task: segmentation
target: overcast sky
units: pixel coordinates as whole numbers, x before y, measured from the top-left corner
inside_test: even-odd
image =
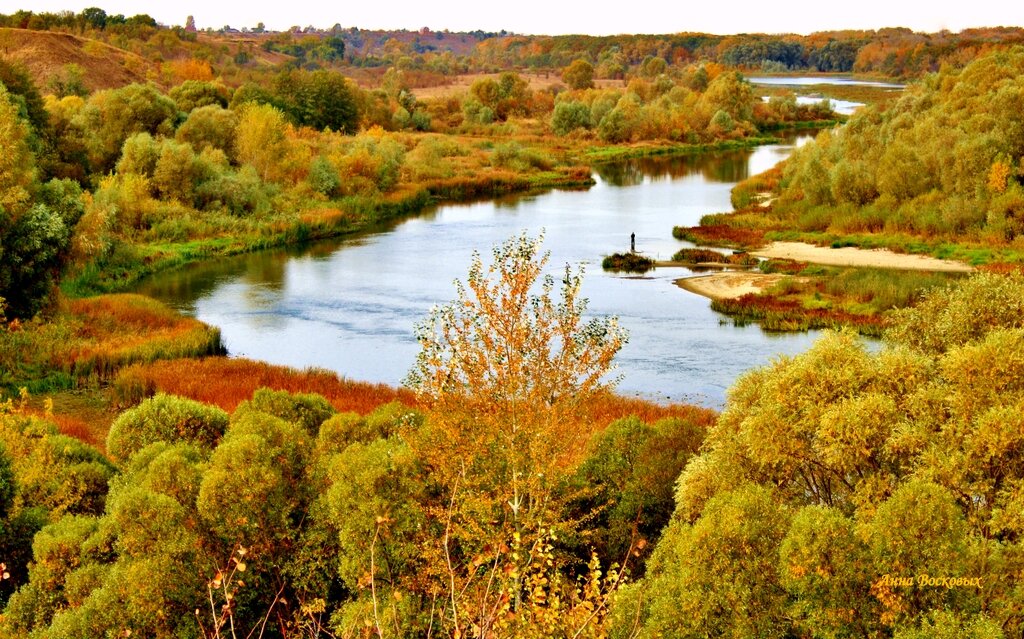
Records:
[[[1024,26],[1024,3],[1019,0],[995,0],[912,2],[898,0],[810,1],[772,2],[768,0],[620,0],[613,2],[560,2],[556,0],[515,0],[494,2],[485,0],[430,1],[382,0],[335,2],[208,0],[116,0],[81,2],[66,0],[0,0],[0,13],[10,14],[20,9],[39,11],[79,10],[96,5],[112,14],[147,13],[165,25],[184,25],[187,15],[194,15],[198,28],[251,27],[262,21],[271,29],[282,30],[294,25],[328,27],[338,23],[346,27],[401,29],[415,30],[425,26],[434,29],[498,31],[502,29],[525,34],[592,34],[705,32],[719,34],[746,33],[802,33],[838,29],[869,29],[901,25],[919,31],[957,30],[981,26]]]

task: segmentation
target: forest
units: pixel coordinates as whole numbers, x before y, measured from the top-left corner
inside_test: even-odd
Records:
[[[101,10],[0,15],[0,636],[17,639],[226,637],[686,638],[709,637],[1004,638],[1024,633],[1024,49],[1019,28],[916,34],[904,28],[805,35],[523,36],[421,32],[386,35],[351,28],[201,32]],[[788,238],[829,246],[883,247],[955,258],[981,267],[969,277],[843,271],[809,294],[813,266],[771,259],[760,264],[791,276],[783,287],[820,298],[819,292],[869,293],[872,333],[881,338],[870,348],[852,330],[827,331],[808,351],[751,370],[734,382],[721,412],[615,394],[614,362],[630,336],[614,317],[593,317],[582,294],[583,271],[569,265],[552,277],[543,238],[523,234],[474,256],[452,300],[437,306],[415,326],[419,355],[400,388],[226,356],[218,329],[129,291],[146,276],[199,261],[325,238],[354,235],[433,204],[555,187],[588,188],[593,167],[610,159],[752,147],[791,126],[821,131],[780,167],[747,179],[731,191],[736,211],[708,216],[679,235],[740,249]],[[762,95],[744,76],[750,72],[849,71],[916,80],[900,93],[839,117],[827,103],[799,104],[794,94]],[[699,248],[676,258],[705,261]],[[449,80],[473,71],[463,89]]]
[[[600,36],[575,35],[549,36],[476,31],[463,33],[432,29],[383,31],[336,24],[329,28],[296,25],[284,32],[268,32],[263,25],[211,28],[199,32],[191,25],[165,27],[144,13],[126,18],[94,7],[77,14],[70,12],[53,13],[24,10],[0,17],[0,27],[82,34],[152,58],[152,53],[188,49],[194,57],[214,64],[218,75],[229,77],[256,69],[263,53],[285,53],[289,64],[309,69],[346,65],[362,69],[378,69],[380,73],[392,66],[415,72],[423,81],[435,81],[454,74],[483,71],[560,69],[581,58],[594,66],[599,79],[623,79],[658,61],[671,65],[705,62],[761,72],[809,71],[856,73],[911,80],[946,66],[960,67],[989,52],[1024,42],[1024,30],[1014,26],[922,33],[899,27],[870,30],[827,31],[808,34],[740,34],[727,36],[701,33]]]

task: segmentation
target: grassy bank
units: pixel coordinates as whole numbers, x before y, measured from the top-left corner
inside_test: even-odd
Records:
[[[22,386],[32,394],[92,385],[108,380],[123,366],[135,363],[222,353],[219,330],[191,318],[184,317],[157,301],[140,295],[121,294],[60,301],[48,316],[23,323],[0,324],[0,390],[13,395]]]
[[[704,153],[749,148],[769,144],[775,144],[781,142],[780,138],[768,136],[759,136],[733,140],[727,140],[715,143],[699,144],[682,144],[640,143],[629,145],[590,146],[583,151],[581,159],[588,162],[608,162],[638,158],[671,155],[692,155]],[[790,124],[779,128],[784,129],[795,128]],[[810,128],[814,128],[813,122]]]
[[[865,335],[879,337],[888,324],[889,311],[913,305],[930,289],[951,284],[963,276],[954,274],[866,268],[835,268],[781,260],[772,260],[761,263],[761,270],[767,273],[783,273],[788,276],[761,294],[749,294],[733,299],[713,300],[712,309],[727,315],[738,325],[757,321],[764,330],[785,331],[850,327]]]
[[[860,214],[840,206],[828,211],[811,211],[798,215],[788,209],[780,209],[775,202],[781,191],[785,166],[785,161],[769,170],[750,177],[736,185],[731,191],[731,202],[736,210],[702,216],[699,227],[674,227],[672,233],[675,238],[702,245],[747,250],[759,248],[772,241],[802,242],[835,248],[852,247],[867,249],[885,249],[900,253],[925,255],[941,259],[961,261],[972,266],[1024,264],[1024,244],[1019,241],[1005,242],[990,241],[975,234],[964,234],[960,236],[928,236],[882,227],[877,230],[846,232],[839,230],[855,217],[858,225],[866,223]],[[818,230],[806,227],[825,227]]]
[[[136,244],[124,239],[117,240],[112,250],[102,258],[94,260],[65,277],[61,285],[62,291],[72,298],[127,290],[147,276],[194,262],[359,233],[420,212],[434,204],[556,188],[578,188],[594,184],[586,167],[570,167],[564,170],[525,174],[507,173],[437,180],[428,184],[410,187],[384,197],[352,197],[326,207],[309,209],[295,214],[274,216],[242,233],[201,238],[180,242],[151,242]]]
[[[117,237],[106,253],[73,270],[61,282],[62,291],[69,297],[80,297],[128,290],[149,275],[199,261],[355,234],[380,227],[438,204],[560,188],[586,188],[594,183],[587,163],[610,162],[634,158],[696,154],[746,148],[780,142],[775,137],[753,137],[710,144],[668,144],[642,143],[618,145],[596,145],[560,140],[533,140],[541,154],[560,158],[558,167],[512,167],[498,170],[478,165],[463,167],[453,176],[399,183],[392,193],[370,196],[353,196],[287,213],[273,213],[260,219],[234,220],[208,222],[204,238],[189,232],[178,242],[173,238]]]

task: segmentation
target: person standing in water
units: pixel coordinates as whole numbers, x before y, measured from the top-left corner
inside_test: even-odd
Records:
[[[631,253],[635,253],[635,232],[632,232],[630,238],[631,249]]]

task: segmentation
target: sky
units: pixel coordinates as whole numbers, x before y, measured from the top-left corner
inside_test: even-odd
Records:
[[[524,34],[591,34],[704,32],[718,34],[749,33],[802,33],[839,29],[870,29],[898,26],[929,32],[984,26],[1024,26],[1024,3],[1017,0],[932,1],[866,0],[832,2],[815,1],[773,2],[769,0],[635,0],[599,1],[517,0],[501,2],[482,0],[431,1],[383,0],[336,2],[212,0],[93,0],[85,2],[66,0],[0,0],[0,13],[9,14],[23,8],[37,12],[70,10],[76,12],[95,5],[112,14],[132,15],[145,12],[164,25],[184,25],[187,15],[194,15],[198,28],[251,27],[263,21],[268,29],[283,30],[293,26],[329,28],[335,24],[371,29],[408,29],[509,31]]]

